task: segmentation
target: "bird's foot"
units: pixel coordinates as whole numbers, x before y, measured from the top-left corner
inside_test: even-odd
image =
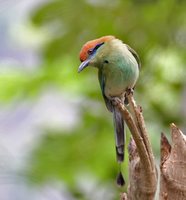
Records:
[[[127,105],[129,104],[128,97],[127,99],[127,94],[125,92],[124,99],[124,104]]]
[[[131,94],[132,96],[134,93],[134,89],[132,88],[127,88],[126,93],[127,96]]]
[[[121,104],[121,99],[118,97],[112,97],[111,100],[113,105],[116,106],[119,104]]]

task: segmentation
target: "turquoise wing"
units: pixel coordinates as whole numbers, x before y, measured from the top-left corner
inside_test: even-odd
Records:
[[[126,45],[128,49],[132,54],[136,60],[138,64],[138,68],[140,69],[141,67],[141,63],[138,55],[135,50],[133,50],[130,46],[126,44]]]

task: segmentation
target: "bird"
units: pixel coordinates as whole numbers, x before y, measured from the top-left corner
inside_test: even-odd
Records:
[[[132,92],[138,79],[139,75],[139,70],[141,66],[140,60],[138,54],[128,45],[124,43],[119,39],[112,35],[107,35],[87,42],[83,45],[80,51],[80,55],[79,55],[81,63],[77,71],[80,72],[89,66],[93,67],[98,69],[98,77],[101,90],[104,101],[108,110],[113,113],[113,120],[115,132],[115,141],[116,155],[117,161],[120,165],[124,160],[125,150],[125,124],[121,114],[118,109],[115,100],[119,99],[123,103],[125,102],[127,105],[127,91]],[[117,179],[117,184],[121,186],[125,184],[125,181],[123,177],[120,169]]]

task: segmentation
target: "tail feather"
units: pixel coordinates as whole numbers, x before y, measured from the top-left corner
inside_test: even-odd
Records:
[[[113,117],[115,132],[115,139],[116,151],[117,161],[120,163],[124,161],[124,156],[125,142],[124,121],[121,114],[115,106],[113,106]]]

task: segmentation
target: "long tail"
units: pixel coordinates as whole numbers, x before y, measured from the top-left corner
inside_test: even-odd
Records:
[[[125,181],[121,171],[121,164],[124,160],[125,150],[125,134],[124,121],[121,114],[114,105],[113,108],[113,117],[115,132],[115,139],[116,151],[117,161],[119,164],[120,170],[119,168],[119,173],[117,177],[117,183],[120,187],[121,186],[125,185]]]
[[[116,153],[118,163],[120,163],[124,161],[124,157],[125,151],[124,153],[125,147],[125,134],[124,121],[121,114],[115,106],[113,106],[113,117],[115,132],[115,137]]]

